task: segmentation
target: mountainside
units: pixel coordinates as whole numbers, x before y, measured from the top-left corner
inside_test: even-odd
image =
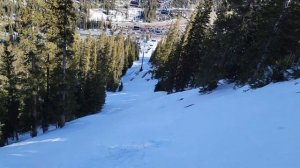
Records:
[[[197,89],[177,93],[168,95],[164,92],[153,92],[156,81],[151,79],[150,68],[148,61],[151,54],[156,46],[156,42],[149,41],[145,46],[151,48],[145,55],[143,71],[139,72],[142,60],[142,53],[140,53],[140,60],[133,65],[122,79],[124,86],[123,92],[108,93],[107,100],[102,113],[92,115],[67,123],[64,129],[55,130],[31,139],[0,148],[0,168],[7,168],[49,168],[71,167],[76,168],[114,168],[118,167],[125,168],[156,168],[161,167],[184,168],[265,168],[269,167],[276,168],[298,168],[300,164],[299,158],[300,154],[300,126],[299,122],[300,114],[298,109],[300,97],[300,79],[291,81],[272,84],[256,90],[248,90],[248,87],[233,89],[231,85],[222,85],[210,94],[200,95]]]

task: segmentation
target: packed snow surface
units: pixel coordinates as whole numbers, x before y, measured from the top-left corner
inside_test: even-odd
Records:
[[[63,129],[53,130],[41,136],[0,148],[0,168],[7,168],[300,168],[300,163],[300,80],[272,84],[260,89],[250,90],[246,87],[234,89],[231,85],[222,85],[215,91],[209,94],[201,95],[196,89],[169,95],[163,92],[155,93],[153,91],[156,81],[151,79],[151,75],[147,73],[150,68],[148,60],[157,42],[148,42],[145,48],[153,46],[145,55],[143,71],[139,72],[142,59],[136,62],[123,78],[124,88],[123,92],[108,93],[106,105],[101,113],[78,119],[67,124]]]

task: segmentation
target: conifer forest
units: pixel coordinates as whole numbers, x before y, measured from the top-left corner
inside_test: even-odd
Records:
[[[273,82],[283,81],[295,78],[299,78],[300,72],[300,2],[296,0],[262,0],[258,1],[254,0],[241,1],[237,0],[230,0],[226,1],[220,1],[216,4],[211,1],[204,1],[197,6],[197,11],[193,14],[184,32],[179,31],[179,23],[175,23],[168,36],[162,39],[150,61],[154,65],[153,76],[159,80],[156,86],[156,91],[166,91],[169,93],[183,91],[187,88],[199,87],[201,92],[209,92],[213,90],[218,86],[218,82],[222,80],[228,83],[233,83],[237,86],[242,86],[246,84],[250,84],[252,88],[256,88],[261,87]],[[213,18],[211,14],[215,7],[217,9]]]
[[[1,36],[0,47],[0,145],[4,145],[8,138],[18,139],[18,134],[29,131],[32,137],[37,136],[37,127],[42,127],[43,132],[47,132],[49,124],[55,125],[62,128],[66,122],[83,116],[101,111],[102,107],[105,102],[106,90],[111,91],[116,91],[120,83],[120,78],[138,57],[138,47],[135,41],[130,37],[123,36],[121,32],[115,36],[110,36],[103,34],[96,37],[88,36],[82,39],[76,30],[82,23],[78,16],[83,9],[81,6],[75,6],[72,0],[34,0],[18,1],[1,0],[0,3],[0,30]]]
[[[174,167],[194,165],[190,167],[205,167],[188,160],[200,156],[223,154],[221,161],[226,160],[227,152],[214,154],[215,145],[220,145],[234,154],[235,144],[228,149],[217,139],[228,138],[224,143],[235,142],[248,142],[241,145],[240,151],[247,147],[266,147],[270,141],[270,149],[260,153],[272,151],[280,140],[273,142],[270,137],[286,137],[278,132],[290,131],[292,136],[299,129],[299,111],[294,104],[299,103],[300,53],[300,0],[0,0],[0,148],[9,151],[6,147],[19,142],[20,136],[25,134],[37,138],[55,129],[73,131],[82,125],[67,128],[69,123],[83,118],[82,129],[86,129],[86,123],[100,126],[86,132],[97,136],[88,150],[94,151],[93,156],[102,157],[104,164],[116,166],[115,161],[124,167],[143,167],[148,164],[165,165],[160,157],[174,161]],[[246,167],[259,160],[260,155],[256,155]],[[284,105],[280,106],[279,94],[283,94]],[[264,128],[277,129],[260,133],[260,127]],[[197,143],[205,149],[211,147],[208,151],[197,150]],[[266,157],[262,162],[280,160]],[[187,151],[192,157],[181,151],[191,144]],[[99,124],[96,118],[84,118],[98,114]],[[243,137],[238,137],[244,130],[248,134]],[[284,125],[285,121],[291,121],[291,127]],[[260,123],[258,131],[252,124]],[[103,112],[106,107],[107,115],[99,116]],[[81,149],[80,142],[72,141]],[[217,164],[212,156],[211,165]],[[261,143],[256,136],[267,141]],[[281,148],[286,152],[294,149]],[[293,137],[284,142],[294,141]],[[109,159],[121,157],[111,162]],[[210,167],[223,167],[222,164]],[[271,108],[272,114],[266,113]],[[65,167],[72,167],[70,162]],[[296,118],[298,125],[293,123]],[[104,125],[107,130],[102,132]],[[91,166],[98,167],[98,163]],[[300,162],[293,164],[299,166]]]

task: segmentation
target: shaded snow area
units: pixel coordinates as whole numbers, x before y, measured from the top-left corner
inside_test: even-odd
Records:
[[[152,92],[156,81],[151,79],[151,75],[146,72],[150,68],[147,63],[153,48],[145,56],[144,71],[140,72],[141,60],[136,62],[123,79],[124,91],[115,93],[108,93],[107,102],[102,113],[81,118],[69,123],[62,129],[51,131],[41,136],[0,148],[0,168],[7,168],[300,168],[300,162],[300,80],[272,84],[258,90],[249,90],[245,87],[236,89],[229,85],[220,86],[217,90],[210,94],[200,95],[196,89],[169,95],[162,92],[156,93]]]

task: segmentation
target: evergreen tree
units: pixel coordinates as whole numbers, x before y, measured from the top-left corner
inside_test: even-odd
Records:
[[[4,45],[4,51],[1,56],[1,61],[0,72],[2,80],[2,84],[3,88],[2,88],[6,96],[7,97],[4,97],[5,110],[4,115],[5,119],[4,126],[3,130],[4,129],[3,133],[4,139],[8,139],[6,138],[11,137],[18,139],[18,125],[19,121],[18,119],[20,103],[19,99],[18,90],[17,86],[19,82],[18,79],[16,72],[16,57],[17,53],[16,52],[17,50],[15,46],[10,42],[6,42]]]
[[[205,39],[207,38],[209,27],[209,16],[211,12],[211,8],[212,4],[211,1],[206,1],[200,4],[197,9],[197,12],[193,21],[192,20],[191,28],[188,35],[187,42],[182,51],[176,76],[175,85],[176,91],[180,91],[189,86],[195,86],[195,76],[198,69],[199,63],[201,63],[204,49],[205,49]]]
[[[67,112],[68,102],[67,98],[71,98],[71,92],[68,96],[68,89],[73,90],[67,87],[67,82],[68,68],[67,63],[67,59],[69,59],[73,56],[72,45],[74,40],[75,24],[75,13],[73,3],[73,1],[69,0],[47,0],[47,6],[49,10],[48,17],[49,15],[48,22],[48,26],[49,28],[47,36],[48,40],[53,43],[57,45],[58,52],[56,54],[57,59],[56,76],[57,84],[56,89],[57,87],[59,93],[58,98],[58,102],[59,106],[57,110],[59,116],[57,119],[58,127],[63,127],[65,123],[66,118],[66,114],[68,114],[71,112]]]
[[[297,63],[299,58],[296,54],[297,49],[299,49],[299,39],[300,39],[298,27],[300,26],[299,20],[295,18],[300,17],[300,2],[296,1],[281,1],[277,0],[279,1],[268,2],[262,6],[259,18],[261,19],[258,25],[261,29],[257,32],[263,32],[266,28],[269,32],[264,41],[265,42],[262,46],[260,57],[259,57],[252,80],[254,86],[259,86],[267,84],[272,81],[276,82],[279,81],[286,80],[286,74],[289,73],[285,70],[292,68]],[[267,26],[265,20],[271,21]]]
[[[7,96],[5,92],[4,91],[4,85],[3,85],[5,77],[0,74],[0,147],[4,145],[7,137],[4,136],[4,130],[5,126],[4,124],[6,121],[7,110],[6,107],[6,99],[5,99]],[[0,56],[3,56],[4,54],[4,47],[1,43],[0,45]],[[2,59],[0,59],[0,64],[2,64]]]
[[[102,35],[98,38],[89,37],[83,40],[75,31],[76,19],[74,7],[71,0],[51,0],[47,1],[33,0],[19,1],[0,1],[0,12],[2,17],[0,17],[0,146],[5,145],[9,137],[18,140],[18,133],[30,132],[32,136],[37,136],[37,127],[42,126],[43,132],[47,132],[49,124],[55,124],[59,127],[63,127],[65,122],[76,118],[101,111],[105,101],[105,90],[115,91],[118,87],[121,76],[125,74],[126,70],[132,65],[134,60],[138,59],[138,53],[137,44],[128,37],[126,38],[120,33],[117,37]],[[85,1],[89,6],[91,2]]]
[[[44,68],[44,81],[43,86],[44,86],[41,94],[43,102],[42,103],[41,120],[43,132],[46,132],[50,123],[55,123],[54,110],[54,102],[52,99],[53,92],[51,92],[51,82],[53,78],[52,74],[54,67],[54,63],[56,52],[56,45],[50,42],[45,42],[43,49],[42,58],[42,65]]]
[[[251,84],[254,87],[260,87],[272,82],[285,80],[293,76],[297,76],[299,64],[299,29],[299,21],[294,18],[299,16],[299,2],[295,1],[239,1],[231,0],[218,4],[217,17],[212,27],[208,26],[211,7],[211,2],[204,1],[198,10],[187,31],[183,36],[181,42],[176,44],[175,50],[167,54],[164,54],[164,40],[159,44],[151,59],[156,69],[162,69],[161,74],[156,76],[159,80],[156,90],[166,90],[169,92],[180,91],[187,87],[200,87],[202,91],[210,91],[217,87],[218,81],[224,79],[228,82],[233,82],[237,85]],[[158,55],[163,55],[167,61],[163,64],[158,64],[162,61],[157,61]]]
[[[3,83],[3,78],[1,74],[0,76],[0,147],[4,145],[5,143],[5,139],[3,135],[3,131],[5,119],[6,109],[3,107],[6,107],[5,103],[5,99],[4,99],[6,96],[4,92],[3,91],[3,86],[2,81]],[[2,33],[5,30],[3,25],[1,24],[0,27],[0,55],[1,57],[4,53],[4,47],[2,43],[4,42],[3,36]],[[5,15],[5,11],[4,6],[5,5],[3,0],[1,0],[0,3],[0,16],[4,16]],[[0,23],[5,23],[3,18],[0,18]],[[1,64],[1,60],[0,62]]]
[[[43,17],[42,12],[43,6],[40,1],[33,0],[29,0],[27,4],[22,6],[20,9],[20,14],[19,18],[17,22],[18,30],[17,28],[19,41],[18,45],[22,53],[19,58],[22,59],[23,72],[21,76],[22,76],[22,88],[24,103],[24,112],[28,117],[30,122],[31,134],[33,137],[37,135],[37,127],[39,119],[40,107],[41,102],[38,101],[41,100],[41,90],[43,90],[43,79],[44,73],[42,67],[42,61],[41,54],[42,56],[43,43],[44,39],[41,31],[42,27],[42,23]]]
[[[157,85],[155,90],[157,91],[162,90],[166,90],[166,80],[168,80],[168,75],[172,72],[168,71],[172,68],[170,62],[169,62],[174,53],[175,55],[175,49],[177,53],[177,46],[179,42],[179,20],[177,20],[175,24],[171,27],[171,30],[166,38],[162,40],[159,44],[157,49],[153,55],[151,59],[152,64],[154,68],[153,73],[154,77],[160,79],[158,84]]]

